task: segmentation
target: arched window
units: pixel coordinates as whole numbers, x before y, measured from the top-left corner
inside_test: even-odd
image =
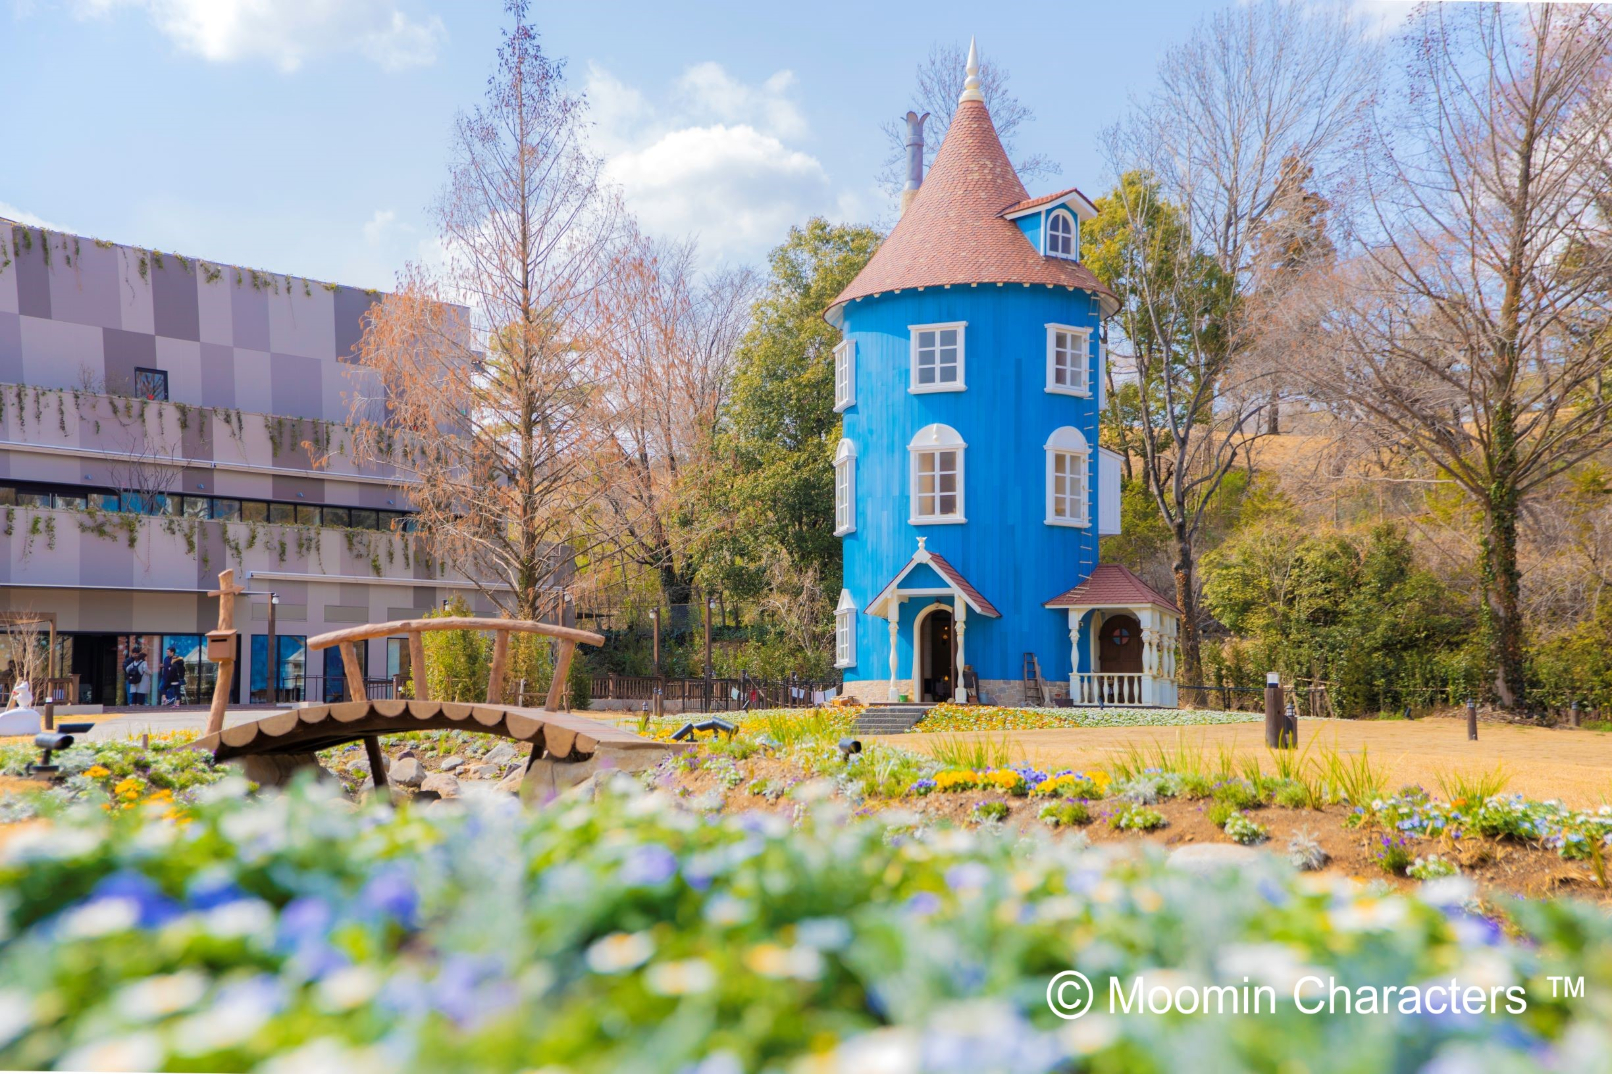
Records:
[[[850,439],[842,438],[837,448],[834,461],[835,475],[835,535],[839,536],[853,532],[855,528],[855,471],[856,447]]]
[[[835,633],[836,653],[835,666],[839,668],[847,668],[855,665],[855,618],[857,607],[848,590],[842,589],[835,613]]]
[[[1078,247],[1076,227],[1073,216],[1065,210],[1056,210],[1049,215],[1048,222],[1046,253],[1051,256],[1073,259],[1078,257]]]
[[[966,521],[964,510],[964,451],[967,446],[955,429],[936,422],[921,429],[908,445],[911,458],[911,501],[909,522],[916,524],[962,523]]]
[[[1054,431],[1045,444],[1046,458],[1046,525],[1085,527],[1089,525],[1089,479],[1090,449],[1084,435],[1077,428],[1066,426]]]

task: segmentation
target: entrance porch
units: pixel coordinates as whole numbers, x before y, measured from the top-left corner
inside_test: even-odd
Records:
[[[897,575],[865,609],[868,614],[886,620],[889,640],[889,702],[900,702],[904,696],[913,703],[966,702],[970,700],[962,678],[967,663],[965,639],[970,615],[998,618],[1000,614],[943,556],[925,549],[925,538],[919,538],[917,551]],[[911,651],[910,675],[900,675],[900,654],[903,648],[901,606],[909,601],[924,601],[911,621],[907,639]]]
[[[1066,611],[1071,655],[1070,697],[1073,705],[1108,706],[1174,707],[1179,703],[1175,679],[1180,616],[1175,605],[1120,565],[1099,565],[1084,582],[1044,606]]]

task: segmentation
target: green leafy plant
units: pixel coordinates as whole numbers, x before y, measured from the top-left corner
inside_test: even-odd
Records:
[[[1000,801],[985,801],[976,804],[974,808],[974,814],[977,819],[983,822],[999,822],[1006,819],[1011,811],[1007,803]]]
[[[1234,842],[1244,845],[1253,845],[1264,842],[1269,836],[1268,829],[1239,812],[1233,812],[1222,825],[1224,831]]]
[[[1109,818],[1110,827],[1117,830],[1152,831],[1166,826],[1167,822],[1163,814],[1155,810],[1139,804],[1131,804],[1121,809]]]
[[[1039,819],[1051,828],[1084,826],[1091,821],[1090,811],[1086,803],[1079,801],[1063,801],[1046,804],[1039,812]]]

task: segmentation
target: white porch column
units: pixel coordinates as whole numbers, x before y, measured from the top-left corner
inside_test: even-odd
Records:
[[[958,703],[967,703],[966,689],[963,684],[963,668],[965,661],[964,639],[965,635],[967,603],[960,598],[954,597],[954,626],[956,633],[956,652],[954,672],[954,700]]]
[[[888,615],[889,661],[890,685],[887,699],[892,702],[897,702],[900,698],[898,678],[898,663],[899,601],[892,599]]]
[[[1132,609],[1137,618],[1142,648],[1142,673],[1140,683],[1139,700],[1142,705],[1147,706],[1155,704],[1154,678],[1156,670],[1157,639],[1151,607]]]
[[[1078,649],[1080,610],[1075,608],[1068,608],[1067,613],[1068,636],[1070,641],[1071,670],[1069,680],[1071,700],[1075,703],[1081,703],[1079,688],[1079,653]]]

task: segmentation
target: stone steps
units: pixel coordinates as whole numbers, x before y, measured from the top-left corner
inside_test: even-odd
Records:
[[[859,733],[873,735],[906,733],[913,730],[933,706],[926,704],[876,704],[868,707],[854,722],[853,730]]]

